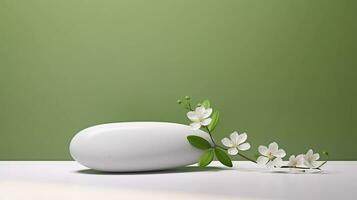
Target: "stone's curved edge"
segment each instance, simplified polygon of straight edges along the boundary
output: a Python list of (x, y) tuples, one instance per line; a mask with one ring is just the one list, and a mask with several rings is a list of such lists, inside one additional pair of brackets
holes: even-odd
[[(120, 122), (116, 123), (101, 124), (86, 128), (79, 132), (72, 138), (69, 149), (72, 157), (78, 162), (86, 167), (100, 171), (111, 172), (130, 172), (163, 170), (175, 168), (193, 164), (197, 162), (203, 151), (195, 148), (189, 144), (186, 138), (189, 135), (197, 135), (206, 139), (212, 143), (209, 136), (206, 132), (199, 130), (194, 130), (189, 126), (181, 124), (166, 122)], [(137, 144), (132, 141), (137, 141)]]

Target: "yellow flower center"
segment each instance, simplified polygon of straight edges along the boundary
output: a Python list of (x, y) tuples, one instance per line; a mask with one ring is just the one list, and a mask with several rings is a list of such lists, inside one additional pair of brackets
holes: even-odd
[(274, 157), (272, 153), (270, 151), (267, 156), (271, 161)]

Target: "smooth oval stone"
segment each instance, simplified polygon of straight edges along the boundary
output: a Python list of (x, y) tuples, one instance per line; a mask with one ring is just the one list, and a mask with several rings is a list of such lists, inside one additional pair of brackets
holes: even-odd
[(116, 172), (148, 171), (168, 169), (184, 166), (196, 163), (203, 151), (191, 146), (187, 140), (187, 135), (197, 135), (202, 137), (211, 142), (208, 134), (200, 130), (194, 130), (189, 126), (175, 123), (157, 122), (126, 122), (124, 123), (114, 123), (98, 125), (84, 129), (75, 135), (70, 144), (70, 152), (73, 158), (81, 164), (85, 166), (99, 171)]

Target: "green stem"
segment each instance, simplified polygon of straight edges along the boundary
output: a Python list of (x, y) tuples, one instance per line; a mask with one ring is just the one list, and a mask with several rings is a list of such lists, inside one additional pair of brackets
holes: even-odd
[[(243, 154), (238, 152), (238, 155), (249, 161), (254, 162), (252, 163), (257, 163), (254, 159), (250, 158), (247, 156)], [(215, 145), (218, 147), (224, 150), (228, 150), (228, 149), (222, 146), (218, 145)]]
[(238, 152), (238, 155), (254, 163), (258, 163), (256, 161)]
[[(284, 168), (299, 169), (305, 169), (303, 170), (312, 169), (321, 170), (320, 166), (315, 168), (302, 167), (294, 166), (282, 166), (279, 168)], [(326, 160), (325, 162), (327, 162)]]
[(211, 140), (213, 143), (214, 147), (218, 146), (215, 142), (208, 127), (206, 125), (205, 128), (207, 131), (209, 135)]
[(325, 160), (322, 164), (317, 167), (319, 169), (328, 162), (326, 161)]
[(187, 105), (189, 110), (192, 111), (194, 110), (192, 109), (190, 101), (187, 101)]

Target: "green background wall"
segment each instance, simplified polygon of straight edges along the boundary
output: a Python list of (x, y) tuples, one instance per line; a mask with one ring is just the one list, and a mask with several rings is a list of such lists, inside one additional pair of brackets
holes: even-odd
[(189, 95), (198, 101), (209, 97), (222, 116), (216, 137), (220, 139), (234, 130), (246, 131), (253, 148), (250, 154), (255, 154), (257, 145), (276, 141), (289, 153), (304, 153), (310, 147), (319, 151), (328, 150), (334, 160), (357, 160), (357, 151), (353, 149), (357, 140), (357, 78), (357, 3), (350, 1), (273, 0), (269, 1), (240, 0), (150, 0), (103, 0), (99, 1), (71, 0), (0, 0), (0, 160), (54, 160), (71, 159), (68, 150), (69, 141), (76, 132), (86, 127), (100, 123), (124, 121), (167, 121), (187, 123), (183, 109), (175, 103), (178, 98)]

